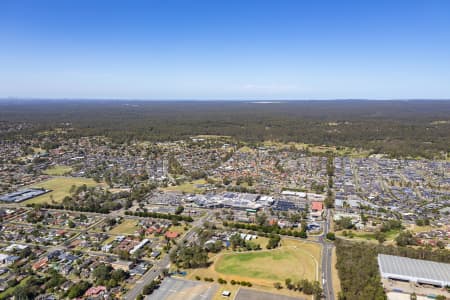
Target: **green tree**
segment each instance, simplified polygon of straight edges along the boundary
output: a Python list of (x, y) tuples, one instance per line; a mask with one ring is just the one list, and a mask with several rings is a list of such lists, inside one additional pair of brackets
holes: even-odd
[(336, 234), (332, 232), (328, 232), (326, 236), (327, 239), (333, 241), (336, 239), (335, 235)]

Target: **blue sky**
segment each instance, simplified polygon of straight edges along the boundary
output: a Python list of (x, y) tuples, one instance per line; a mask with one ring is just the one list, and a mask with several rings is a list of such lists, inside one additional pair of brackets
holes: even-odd
[(211, 0), (109, 1), (85, 0), (1, 0), (0, 5), (0, 97), (75, 98), (190, 99), (320, 99), (365, 98), (388, 99), (397, 98), (450, 98), (450, 1), (428, 0), (349, 1), (299, 0)]

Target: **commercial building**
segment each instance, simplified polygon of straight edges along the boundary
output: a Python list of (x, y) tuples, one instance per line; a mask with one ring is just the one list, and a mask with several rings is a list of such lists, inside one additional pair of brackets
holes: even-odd
[(379, 254), (378, 257), (378, 262), (381, 275), (381, 278), (412, 282), (420, 284), (427, 284), (441, 287), (450, 286), (450, 264), (402, 257), (389, 255)]
[(39, 196), (48, 192), (51, 192), (48, 190), (42, 189), (26, 188), (28, 189), (24, 189), (8, 194), (6, 194), (2, 196), (0, 196), (0, 201), (7, 202), (13, 202), (17, 203), (20, 202)]

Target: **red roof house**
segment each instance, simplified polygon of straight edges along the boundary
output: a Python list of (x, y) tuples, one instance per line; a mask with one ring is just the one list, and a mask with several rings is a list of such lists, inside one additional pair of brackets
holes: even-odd
[(172, 239), (177, 238), (179, 234), (177, 232), (167, 231), (165, 234), (166, 237), (170, 239)]
[(101, 293), (105, 293), (107, 290), (105, 286), (95, 286), (97, 287), (92, 287), (87, 290), (84, 295), (86, 297), (99, 295)]
[(324, 203), (315, 201), (311, 203), (311, 207), (312, 211), (319, 211), (323, 210), (323, 204)]

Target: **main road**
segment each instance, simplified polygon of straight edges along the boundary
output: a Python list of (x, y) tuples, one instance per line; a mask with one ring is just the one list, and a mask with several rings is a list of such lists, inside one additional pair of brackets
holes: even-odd
[[(131, 290), (129, 290), (125, 297), (126, 300), (134, 300), (142, 293), (143, 289), (146, 285), (150, 283), (158, 277), (162, 273), (164, 269), (169, 267), (170, 261), (170, 256), (171, 255), (167, 254), (153, 266), (150, 270), (145, 273), (141, 279), (137, 281), (137, 282)], [(207, 214), (194, 222), (190, 230), (185, 233), (182, 237), (180, 241), (182, 244), (186, 241), (192, 241), (195, 234), (195, 230), (203, 225), (204, 221), (209, 218), (212, 212), (208, 212)]]
[[(319, 236), (316, 241), (322, 245), (322, 262), (321, 267), (323, 291), (325, 299), (334, 299), (332, 280), (332, 252), (334, 247), (333, 243), (327, 240), (326, 236), (330, 229), (330, 223), (331, 217), (330, 210), (326, 208), (326, 210), (323, 234)], [(136, 299), (138, 295), (142, 293), (143, 287), (159, 276), (165, 268), (169, 267), (170, 259), (170, 255), (166, 255), (160, 260), (148, 271), (144, 275), (126, 295), (125, 300), (132, 300)], [(204, 216), (194, 222), (190, 230), (185, 233), (181, 238), (181, 242), (187, 241), (191, 241), (195, 233), (195, 229), (203, 225), (204, 222), (211, 217), (213, 211), (208, 211)], [(127, 219), (145, 219), (141, 217), (126, 215), (120, 215)], [(79, 212), (88, 215), (108, 216), (104, 214), (85, 212)], [(50, 247), (47, 251), (51, 251), (59, 247)], [(13, 206), (8, 204), (4, 205), (1, 206)], [(14, 219), (8, 221), (14, 223)], [(72, 239), (78, 236), (76, 234)], [(17, 207), (17, 203), (13, 205)]]
[(330, 223), (331, 217), (329, 208), (326, 211), (323, 234), (319, 237), (318, 241), (322, 244), (322, 273), (323, 293), (326, 299), (335, 299), (334, 297), (332, 281), (332, 253), (334, 245), (326, 239), (326, 236), (329, 231), (330, 227)]

